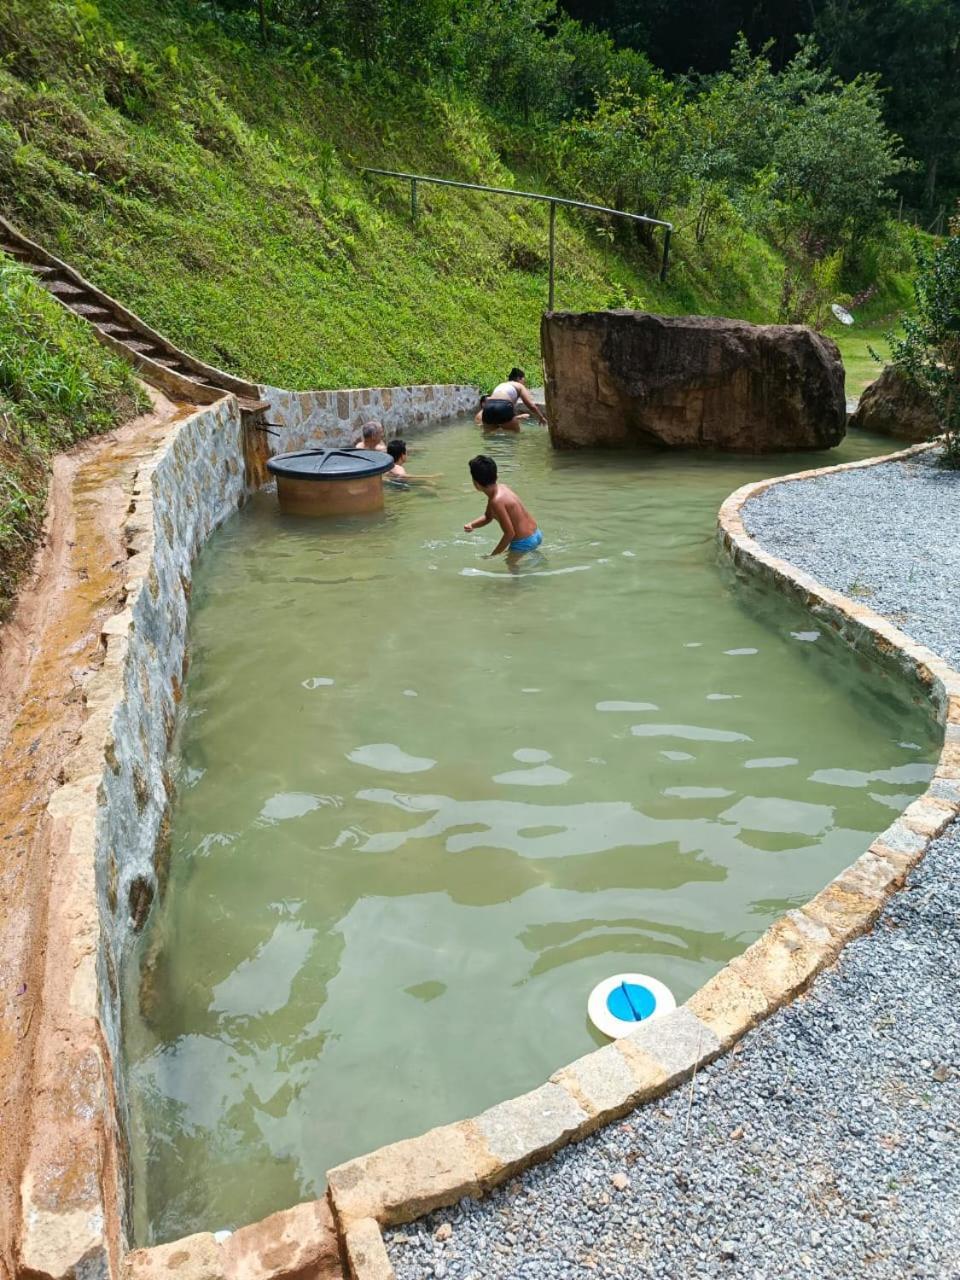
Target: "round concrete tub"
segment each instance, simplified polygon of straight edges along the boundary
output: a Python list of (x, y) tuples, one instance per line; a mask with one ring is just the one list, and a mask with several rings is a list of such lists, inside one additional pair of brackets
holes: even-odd
[(382, 476), (394, 466), (392, 458), (384, 452), (361, 449), (342, 450), (316, 448), (277, 455), (267, 461), (268, 471), (276, 477), (279, 503), (285, 513), (313, 516), (335, 516), (366, 513), (381, 510), (384, 504)]

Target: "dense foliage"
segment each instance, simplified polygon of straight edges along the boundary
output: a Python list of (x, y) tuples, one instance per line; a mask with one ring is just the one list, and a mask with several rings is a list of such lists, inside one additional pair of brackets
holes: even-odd
[(950, 236), (939, 245), (918, 248), (918, 271), (914, 283), (915, 308), (903, 318), (903, 334), (891, 336), (891, 347), (895, 363), (918, 385), (931, 395), (945, 437), (945, 459), (949, 465), (960, 468), (960, 214), (959, 210)]
[(120, 422), (145, 401), (129, 367), (97, 345), (87, 326), (59, 307), (24, 269), (0, 254), (0, 618), (4, 612), (15, 578), (42, 519), (46, 469), (51, 455), (90, 434), (105, 431)]
[(792, 58), (800, 37), (814, 35), (835, 71), (850, 80), (862, 73), (878, 73), (884, 96), (884, 117), (891, 130), (904, 138), (907, 152), (921, 162), (917, 168), (902, 173), (897, 187), (926, 224), (960, 192), (960, 0), (710, 0), (562, 0), (565, 11), (601, 28), (621, 46), (643, 49), (654, 64), (671, 74), (719, 72), (725, 68), (728, 50), (741, 31), (755, 48), (769, 43), (773, 65), (780, 68)]
[[(573, 19), (550, 0), (428, 0), (413, 7), (395, 0), (262, 0), (230, 0), (235, 18), (253, 23), (254, 9), (270, 14), (275, 39), (285, 30), (328, 51), (336, 74), (349, 77), (349, 62), (359, 60), (370, 75), (417, 75), (476, 96), (513, 129), (516, 148), (536, 154), (556, 183), (591, 200), (678, 221), (701, 245), (718, 223), (745, 222), (775, 243), (786, 259), (779, 311), (783, 319), (820, 321), (825, 295), (864, 275), (863, 248), (881, 235), (899, 177), (915, 169), (884, 119), (884, 94), (877, 74), (855, 72), (843, 80), (833, 73), (812, 37), (801, 37), (793, 55), (776, 63), (771, 49), (754, 53), (743, 35), (737, 39), (724, 70), (669, 79), (638, 49), (622, 43), (631, 5), (619, 5), (619, 24), (608, 19), (622, 41)], [(644, 21), (629, 28), (633, 41), (653, 36), (657, 5), (643, 7)], [(717, 39), (735, 6), (726, 5), (701, 25)], [(623, 244), (635, 233), (618, 224), (608, 229)], [(839, 17), (828, 28), (839, 49)]]

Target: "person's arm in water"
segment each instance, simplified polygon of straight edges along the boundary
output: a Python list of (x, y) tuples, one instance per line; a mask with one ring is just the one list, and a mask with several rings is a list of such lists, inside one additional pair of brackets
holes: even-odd
[(526, 387), (521, 383), (518, 382), (513, 384), (517, 387), (521, 401), (532, 411), (542, 425), (547, 425), (547, 421), (546, 417), (534, 400)]
[(503, 532), (499, 541), (493, 551), (489, 553), (489, 557), (494, 557), (505, 552), (516, 536), (515, 526), (504, 504), (498, 502), (491, 504), (492, 511)]

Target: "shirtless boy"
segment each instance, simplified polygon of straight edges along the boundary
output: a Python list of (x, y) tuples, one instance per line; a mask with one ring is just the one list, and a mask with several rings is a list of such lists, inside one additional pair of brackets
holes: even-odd
[(484, 516), (464, 525), (464, 532), (471, 532), (496, 520), (503, 531), (502, 537), (490, 555), (495, 556), (508, 550), (512, 556), (536, 549), (542, 542), (542, 535), (536, 523), (515, 493), (508, 487), (498, 482), (498, 474), (496, 462), (488, 456), (478, 455), (469, 461), (470, 472), (475, 488), (486, 495), (488, 501)]

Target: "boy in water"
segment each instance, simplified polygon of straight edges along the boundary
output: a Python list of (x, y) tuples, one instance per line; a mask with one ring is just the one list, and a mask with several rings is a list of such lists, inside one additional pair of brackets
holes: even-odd
[(469, 469), (475, 488), (486, 495), (488, 501), (484, 516), (464, 525), (464, 532), (471, 532), (496, 520), (503, 531), (502, 537), (490, 555), (496, 556), (509, 549), (511, 556), (534, 550), (542, 544), (542, 535), (536, 523), (513, 491), (499, 482), (496, 462), (488, 456), (478, 455), (469, 461)]
[(407, 473), (404, 465), (407, 457), (407, 447), (405, 441), (399, 438), (395, 438), (388, 442), (386, 449), (395, 464), (387, 476), (392, 479), (407, 479)]

